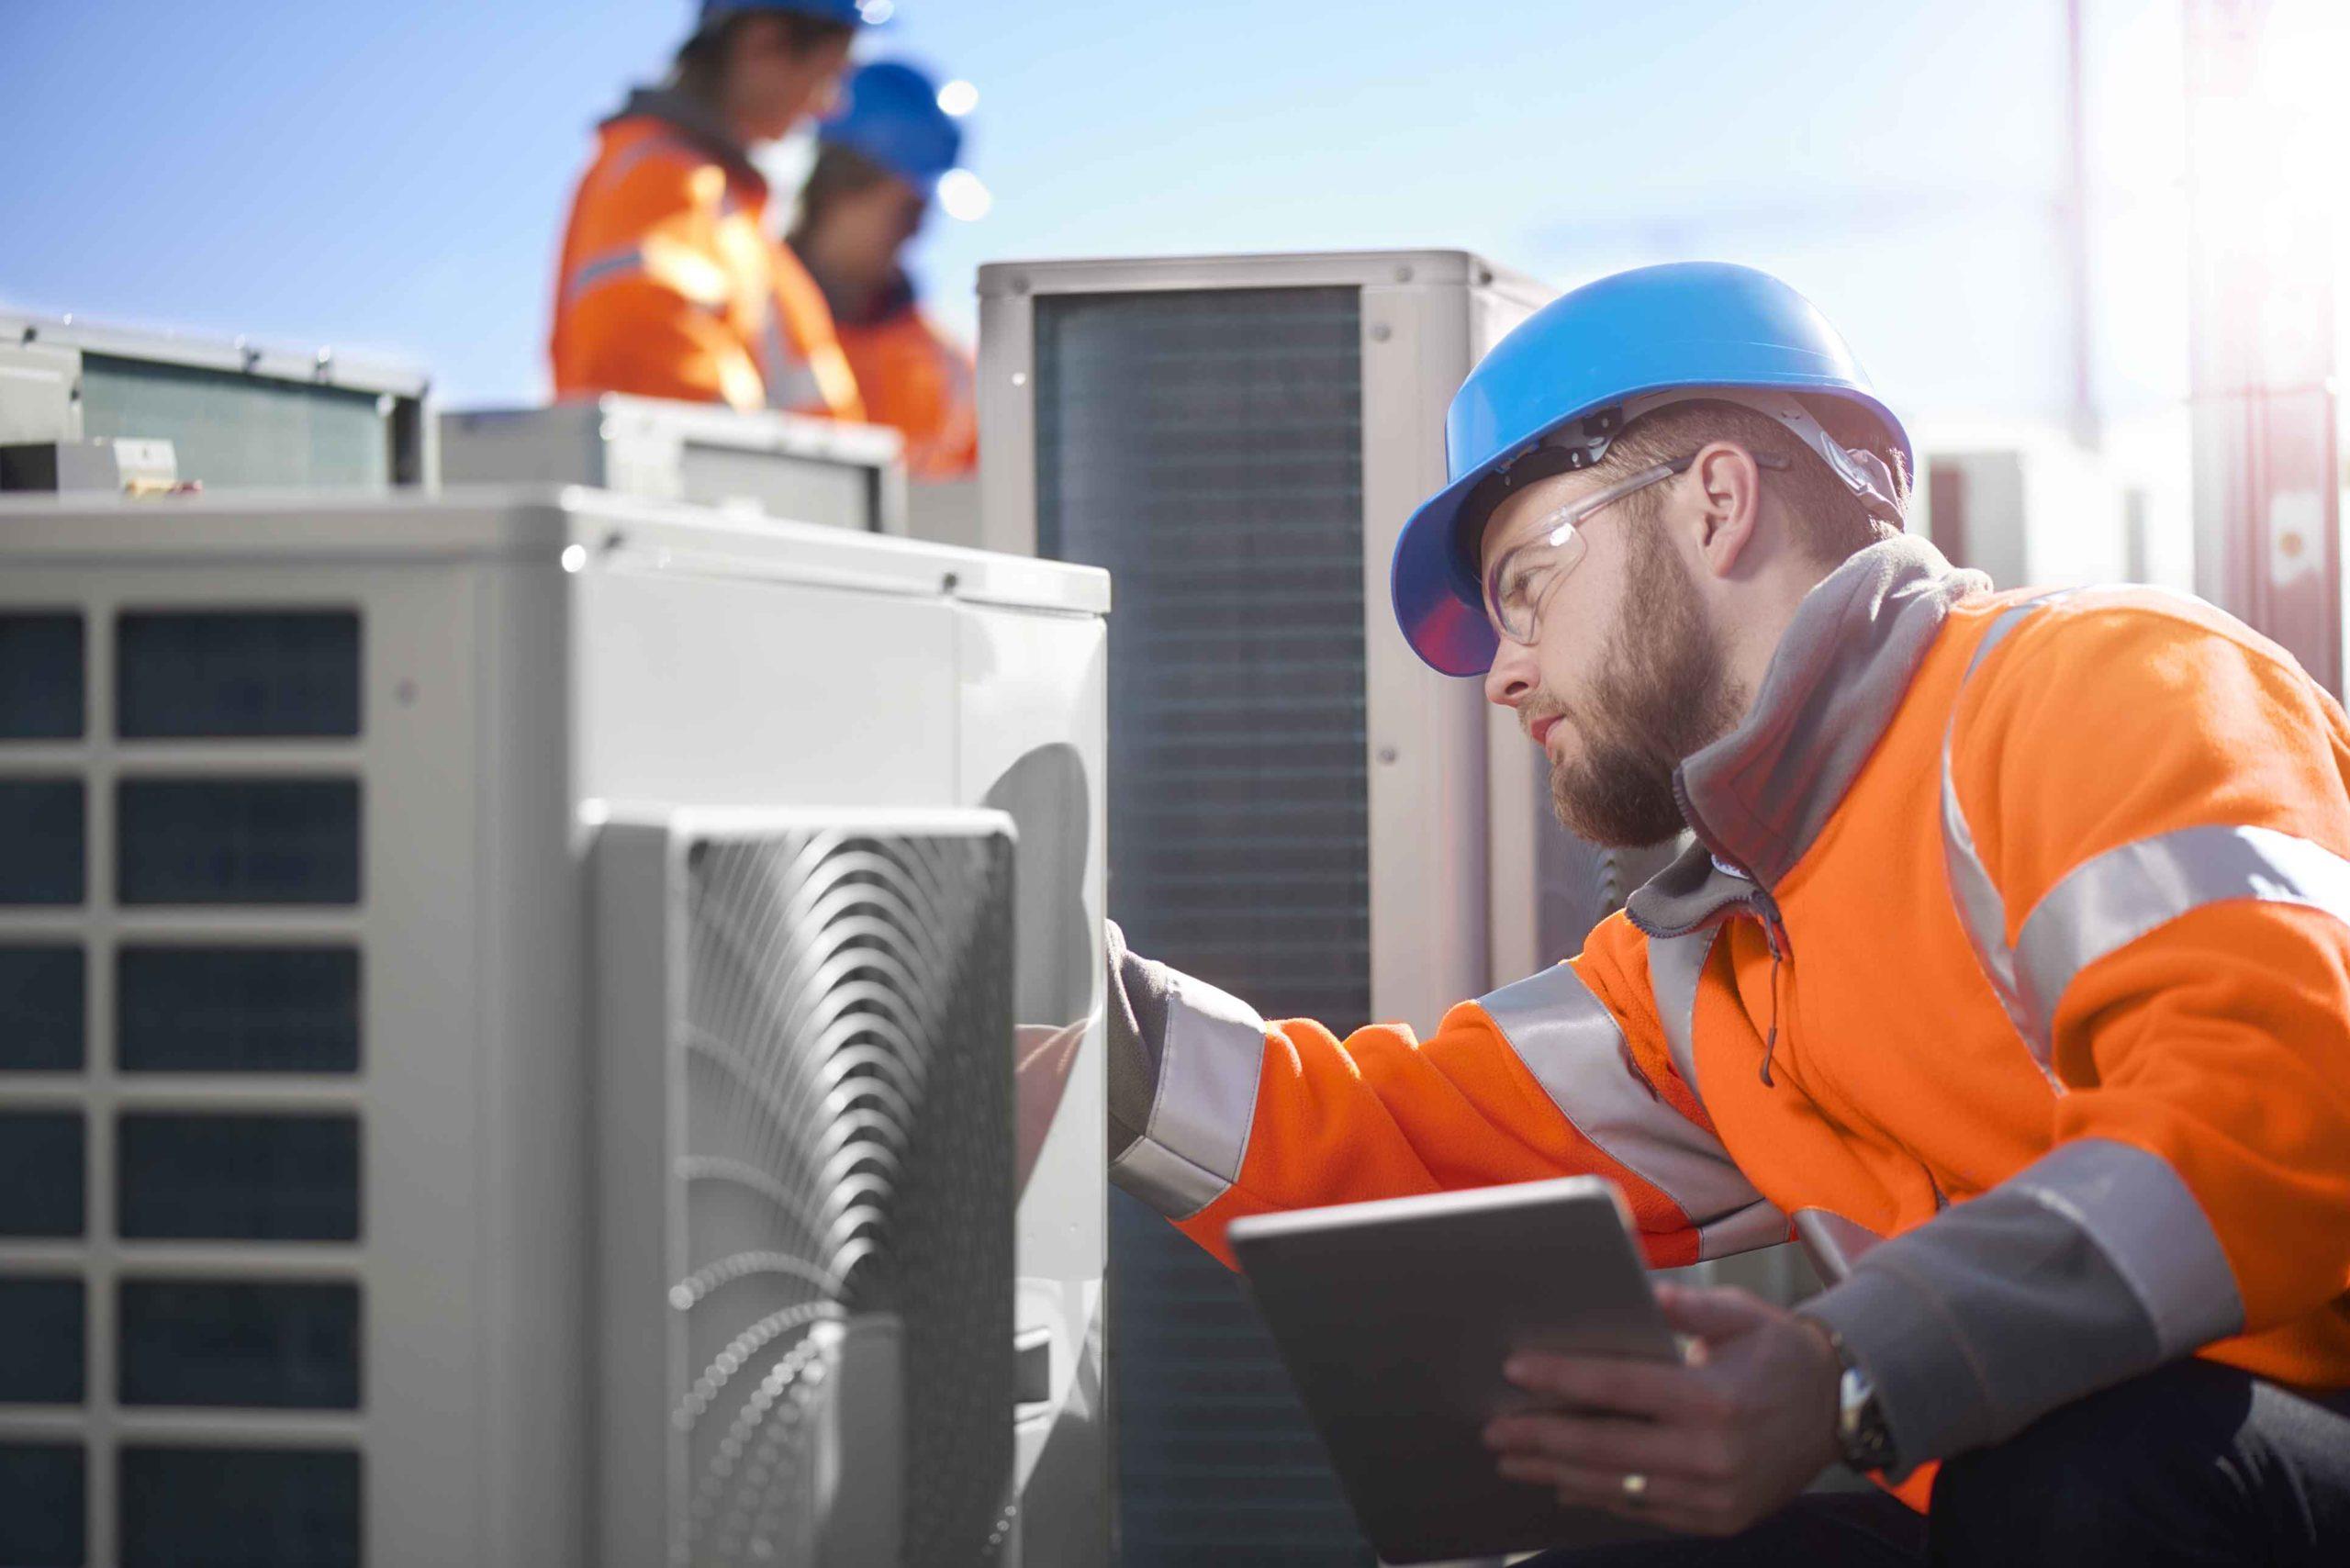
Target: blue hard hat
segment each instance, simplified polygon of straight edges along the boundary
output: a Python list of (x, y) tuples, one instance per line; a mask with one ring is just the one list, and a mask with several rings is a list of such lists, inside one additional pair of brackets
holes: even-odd
[(860, 65), (844, 83), (839, 107), (818, 127), (819, 144), (851, 148), (927, 195), (941, 178), (957, 166), (964, 135), (956, 118), (941, 107), (939, 87), (925, 72), (901, 61), (884, 61)]
[[(1424, 661), (1445, 675), (1481, 675), (1490, 667), (1498, 642), (1483, 610), (1475, 533), (1511, 485), (1596, 463), (1623, 425), (1659, 406), (1703, 396), (1746, 403), (1778, 420), (1819, 455), (1875, 516), (1898, 523), (1889, 458), (1912, 465), (1910, 443), (1898, 420), (1877, 399), (1850, 348), (1818, 309), (1781, 281), (1755, 269), (1720, 263), (1680, 263), (1641, 268), (1606, 276), (1561, 297), (1516, 327), (1474, 368), (1450, 403), (1447, 421), (1448, 486), (1413, 513), (1397, 541), (1390, 590), (1403, 635)], [(1830, 434), (1790, 392), (1852, 406), (1882, 439), (1855, 449)], [(1520, 460), (1539, 450), (1543, 459), (1514, 470)]]
[(852, 26), (879, 26), (889, 21), (896, 10), (894, 0), (700, 0), (698, 28), (704, 29), (734, 15), (763, 11), (790, 12)]

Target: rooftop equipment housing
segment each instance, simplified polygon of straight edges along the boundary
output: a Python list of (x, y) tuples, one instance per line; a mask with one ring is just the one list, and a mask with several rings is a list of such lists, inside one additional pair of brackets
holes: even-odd
[(900, 434), (888, 427), (645, 398), (607, 395), (548, 407), (452, 411), (441, 416), (442, 475), (449, 485), (536, 483), (588, 485), (649, 499), (689, 502), (881, 533), (907, 533), (908, 493)]
[(1109, 1551), (1103, 1359), (1103, 1066), (1099, 1027), (1106, 580), (1098, 571), (565, 492), (0, 503), (0, 1562), (237, 1561), (265, 1568), (803, 1564), (815, 1568), (1095, 1568)]
[[(434, 484), (439, 475), (424, 373), (396, 362), (331, 350), (288, 352), (251, 342), (97, 325), (74, 317), (49, 318), (0, 311), (0, 489), (118, 488), (125, 469), (150, 476), (152, 463), (114, 464), (102, 449), (123, 443), (170, 442), (177, 481), (218, 488), (374, 489)], [(62, 459), (27, 448), (72, 448)]]

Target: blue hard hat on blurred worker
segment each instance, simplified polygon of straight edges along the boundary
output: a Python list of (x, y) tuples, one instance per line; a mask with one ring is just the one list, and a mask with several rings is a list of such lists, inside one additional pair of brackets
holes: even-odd
[(819, 123), (819, 145), (848, 147), (928, 196), (959, 164), (964, 136), (957, 117), (942, 106), (940, 86), (919, 68), (901, 61), (881, 61), (858, 67), (844, 83), (838, 106), (831, 117)]
[(895, 14), (895, 0), (699, 0), (699, 27), (706, 28), (734, 15), (762, 11), (779, 11), (794, 13), (846, 25), (874, 27), (888, 23)]
[(1779, 420), (1825, 462), (1874, 518), (1900, 525), (1900, 491), (1914, 460), (1900, 421), (1878, 400), (1847, 344), (1816, 308), (1779, 280), (1755, 269), (1715, 262), (1648, 266), (1602, 278), (1554, 300), (1510, 332), (1474, 369), (1451, 401), (1447, 420), (1448, 486), (1414, 512), (1399, 537), (1390, 576), (1393, 607), (1405, 639), (1427, 664), (1449, 676), (1483, 675), (1491, 666), (1498, 642), (1484, 608), (1478, 563), (1482, 529), (1494, 509), (1514, 488), (1597, 463), (1627, 423), (1666, 404), (1702, 398), (1744, 403)]
[(958, 119), (977, 104), (977, 88), (960, 80), (940, 86), (925, 70), (892, 59), (863, 65), (844, 81), (838, 108), (818, 126), (818, 154), (802, 189), (788, 241), (821, 288), (839, 327), (841, 342), (872, 420), (901, 431), (910, 474), (919, 482), (968, 478), (978, 463), (975, 375), (969, 353), (922, 308), (905, 256), (934, 207), (961, 219), (984, 216), (990, 199), (982, 184), (962, 164), (965, 139)]

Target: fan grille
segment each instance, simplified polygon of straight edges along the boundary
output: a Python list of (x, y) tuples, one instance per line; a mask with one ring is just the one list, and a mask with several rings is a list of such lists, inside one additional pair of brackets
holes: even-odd
[(815, 1447), (829, 1399), (858, 1397), (841, 1379), (843, 1330), (878, 1317), (894, 1321), (899, 1339), (905, 1568), (962, 1568), (984, 1562), (1009, 1491), (1012, 1450), (1013, 1232), (1011, 854), (1002, 835), (808, 832), (747, 841), (704, 839), (688, 849), (686, 924), (686, 1128), (674, 1177), (685, 1185), (686, 1267), (669, 1291), (688, 1370), (675, 1409), (677, 1438), (686, 1445), (687, 1509), (675, 1556), (692, 1564), (817, 1562), (824, 1503)]

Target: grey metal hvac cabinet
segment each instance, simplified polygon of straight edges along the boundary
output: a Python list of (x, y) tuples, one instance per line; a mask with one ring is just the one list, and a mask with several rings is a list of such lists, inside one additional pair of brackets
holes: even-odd
[[(72, 317), (47, 318), (0, 311), (0, 488), (59, 489), (61, 466), (70, 489), (76, 467), (90, 475), (106, 465), (91, 462), (119, 442), (170, 442), (177, 480), (216, 488), (372, 489), (435, 484), (439, 474), (425, 375), (410, 366), (326, 349), (298, 353), (232, 340), (102, 326)], [(63, 464), (37, 449), (68, 448)]]
[[(1540, 758), (1469, 683), (1422, 667), (1393, 629), (1385, 585), (1393, 542), (1412, 507), (1444, 482), (1444, 410), (1472, 364), (1551, 292), (1459, 251), (1002, 263), (980, 272), (983, 540), (989, 546), (1109, 567), (1121, 604), (1111, 631), (1112, 907), (1136, 949), (1205, 977), (1273, 1016), (1309, 1015), (1341, 1030), (1381, 1017), (1432, 1027), (1446, 1007), (1568, 954), (1640, 871), (1574, 843), (1550, 820)], [(1351, 1563), (1369, 1559), (1270, 1346), (1231, 1279), (1139, 1204), (1113, 1196), (1122, 1541), (1127, 1568), (1180, 1563)]]
[(1096, 571), (801, 526), (750, 524), (574, 489), (554, 494), (0, 503), (0, 1562), (354, 1564), (381, 1568), (775, 1563), (841, 1568), (1093, 1568), (1107, 1553), (1102, 1062), (1099, 1030), (1106, 580)]
[(610, 395), (541, 408), (458, 410), (441, 416), (442, 473), (446, 484), (582, 484), (648, 499), (684, 501), (881, 533), (907, 533), (907, 484), (900, 434), (885, 427), (644, 398)]

